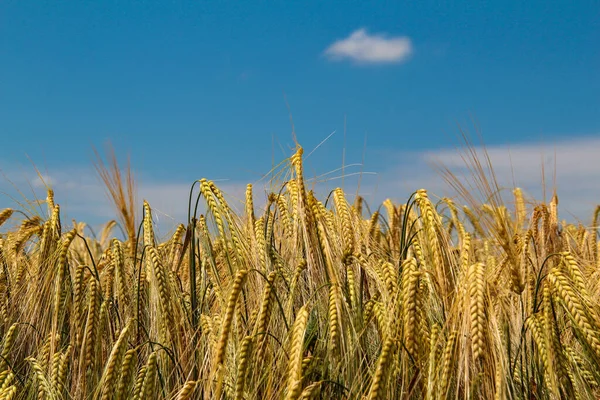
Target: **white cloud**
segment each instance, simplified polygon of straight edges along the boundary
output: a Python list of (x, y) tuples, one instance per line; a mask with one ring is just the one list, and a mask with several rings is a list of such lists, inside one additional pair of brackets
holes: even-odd
[[(49, 168), (51, 179), (44, 175), (44, 181), (54, 191), (56, 203), (61, 206), (61, 219), (69, 226), (71, 219), (88, 223), (95, 228), (117, 217), (117, 213), (107, 194), (103, 184), (92, 167), (72, 167)], [(147, 200), (153, 210), (153, 216), (159, 236), (168, 234), (178, 223), (186, 223), (190, 188), (193, 182), (166, 182), (153, 180), (142, 176), (136, 180), (136, 200), (140, 217), (141, 215), (142, 201)], [(46, 196), (46, 188), (34, 170), (10, 168), (2, 170), (6, 179), (0, 177), (0, 208), (9, 207), (20, 209), (28, 202), (35, 199), (44, 200)], [(217, 186), (224, 194), (231, 207), (237, 210), (242, 210), (246, 187), (246, 182), (226, 181), (222, 182), (216, 181)], [(265, 204), (264, 197), (258, 184), (254, 191), (256, 208)], [(205, 213), (205, 201), (200, 201), (199, 213)], [(46, 209), (42, 204), (37, 210), (45, 215)], [(199, 193), (197, 186), (193, 194)]]
[(410, 38), (406, 37), (388, 37), (383, 34), (370, 34), (364, 29), (358, 29), (352, 33), (347, 38), (338, 40), (333, 43), (325, 50), (324, 55), (333, 60), (344, 60), (349, 59), (361, 63), (369, 63), (374, 64), (403, 62), (412, 54), (413, 48)]
[[(531, 201), (544, 201), (544, 184), (546, 200), (550, 199), (555, 185), (557, 190), (561, 218), (570, 220), (579, 219), (584, 223), (589, 223), (595, 206), (600, 203), (600, 166), (600, 136), (595, 136), (569, 138), (554, 142), (488, 146), (485, 149), (491, 161), (494, 174), (506, 200), (512, 201), (511, 191), (515, 187), (521, 187)], [(446, 148), (415, 153), (407, 152), (398, 153), (395, 159), (400, 160), (381, 172), (376, 196), (372, 199), (376, 204), (389, 196), (397, 201), (405, 201), (411, 193), (420, 188), (426, 188), (433, 198), (457, 195), (436, 170), (435, 164), (445, 166), (461, 180), (467, 188), (473, 187), (473, 194), (478, 195), (476, 186), (472, 181), (472, 175), (462, 155), (467, 154), (466, 149)], [(483, 148), (475, 147), (479, 159), (486, 168)], [(374, 189), (365, 187), (365, 191)]]
[[(600, 152), (600, 136), (564, 139), (555, 143), (537, 143), (490, 146), (486, 148), (500, 186), (505, 189), (506, 198), (510, 201), (513, 184), (522, 188), (531, 200), (543, 200), (543, 182), (547, 188), (546, 197), (551, 197), (556, 165), (556, 184), (559, 200), (559, 211), (561, 218), (572, 220), (576, 218), (588, 224), (595, 206), (600, 203)], [(375, 210), (388, 197), (398, 202), (405, 202), (413, 191), (422, 188), (427, 189), (433, 199), (445, 196), (455, 196), (454, 192), (433, 167), (431, 163), (442, 163), (458, 176), (468, 178), (470, 174), (461, 155), (462, 150), (444, 148), (417, 152), (396, 152), (385, 170), (379, 171), (378, 176), (369, 175), (362, 178), (359, 194), (364, 196), (371, 210)], [(65, 223), (70, 222), (71, 218), (98, 226), (116, 217), (116, 213), (93, 169), (84, 167), (49, 169), (48, 173)], [(189, 193), (191, 182), (167, 182), (153, 180), (138, 174), (137, 201), (139, 211), (143, 199), (149, 200), (160, 237), (169, 233), (175, 225), (186, 221)], [(33, 199), (32, 189), (38, 199), (45, 199), (45, 188), (35, 186), (36, 172), (25, 168), (26, 173), (15, 169), (3, 171), (24, 194), (29, 200)], [(242, 212), (246, 183), (241, 181), (215, 182), (236, 211)], [(325, 199), (331, 189), (341, 184), (340, 179), (316, 184), (315, 189), (319, 198)], [(256, 213), (265, 203), (265, 189), (262, 182), (254, 185), (254, 198)], [(344, 180), (349, 200), (353, 202), (358, 176)], [(22, 200), (10, 183), (0, 177), (0, 191)], [(0, 194), (0, 207), (19, 207)], [(545, 169), (545, 180), (542, 180), (542, 164)], [(202, 201), (200, 213), (205, 211)], [(482, 155), (481, 148), (475, 148)]]
[(49, 176), (45, 174), (41, 174), (37, 176), (32, 180), (32, 186), (35, 188), (44, 188), (47, 186), (52, 186), (54, 182), (54, 180)]

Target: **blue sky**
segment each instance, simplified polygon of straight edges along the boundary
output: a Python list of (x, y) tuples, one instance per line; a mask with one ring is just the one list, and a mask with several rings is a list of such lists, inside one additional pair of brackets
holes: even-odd
[(13, 178), (32, 172), (27, 156), (64, 192), (64, 202), (78, 203), (77, 185), (98, 185), (89, 169), (92, 159), (91, 144), (98, 146), (111, 139), (120, 154), (130, 153), (134, 168), (148, 192), (163, 193), (201, 177), (229, 179), (231, 183), (252, 182), (269, 170), (273, 156), (278, 161), (291, 154), (291, 128), (286, 99), (290, 107), (298, 139), (308, 152), (332, 132), (336, 132), (307, 162), (308, 173), (320, 174), (341, 167), (344, 144), (347, 163), (361, 163), (363, 156), (373, 186), (383, 197), (394, 196), (400, 184), (407, 189), (425, 163), (404, 163), (405, 159), (424, 161), (426, 154), (442, 153), (458, 144), (458, 124), (473, 132), (474, 120), (481, 129), (486, 145), (493, 149), (530, 147), (539, 165), (539, 147), (574, 140), (588, 150), (600, 132), (600, 5), (599, 1), (459, 2), (370, 2), (274, 1), (270, 2), (64, 1), (4, 1), (0, 3), (0, 168)]

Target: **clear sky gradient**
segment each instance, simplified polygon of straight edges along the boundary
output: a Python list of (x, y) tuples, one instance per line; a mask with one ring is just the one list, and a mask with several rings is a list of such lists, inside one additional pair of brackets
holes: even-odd
[(274, 1), (270, 2), (144, 1), (4, 1), (0, 3), (0, 168), (11, 174), (17, 164), (29, 168), (27, 156), (40, 168), (68, 175), (91, 164), (91, 147), (111, 139), (120, 154), (130, 153), (135, 170), (149, 181), (188, 183), (202, 176), (252, 182), (269, 169), (273, 155), (272, 140), (276, 140), (275, 160), (289, 156), (292, 143), (287, 98), (300, 143), (309, 151), (335, 130), (336, 134), (312, 156), (309, 172), (323, 173), (341, 166), (346, 117), (346, 163), (361, 162), (366, 137), (365, 170), (393, 177), (400, 166), (399, 158), (450, 148), (457, 144), (458, 124), (471, 131), (475, 120), (488, 147), (517, 146), (576, 138), (588, 149), (600, 132), (600, 3), (596, 1), (528, 1), (466, 2), (402, 1), (388, 2)]

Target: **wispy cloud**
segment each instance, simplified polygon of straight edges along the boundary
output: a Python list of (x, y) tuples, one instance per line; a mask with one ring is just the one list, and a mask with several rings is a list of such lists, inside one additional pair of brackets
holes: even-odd
[[(37, 199), (42, 200), (46, 198), (46, 185), (54, 190), (56, 203), (60, 204), (63, 221), (77, 220), (88, 223), (95, 228), (117, 217), (117, 213), (108, 197), (105, 188), (92, 167), (80, 166), (72, 167), (49, 168), (47, 173), (43, 175), (44, 183), (33, 169), (5, 168), (1, 170), (7, 179), (0, 178), (0, 210), (4, 207), (22, 208), (23, 205)], [(136, 196), (140, 214), (143, 199), (148, 200), (153, 210), (153, 215), (159, 235), (169, 233), (177, 224), (186, 222), (190, 189), (192, 182), (167, 182), (150, 179), (142, 174), (138, 174), (139, 178), (136, 182)], [(243, 210), (243, 202), (246, 186), (246, 182), (224, 181), (216, 183), (219, 189), (223, 192), (231, 207), (237, 210)], [(263, 194), (257, 186), (255, 203), (257, 207), (265, 203)], [(199, 213), (205, 213), (204, 202), (200, 201)], [(45, 207), (41, 206), (37, 212), (45, 212)]]
[(324, 52), (325, 56), (334, 61), (343, 60), (351, 60), (360, 63), (378, 64), (389, 63), (397, 63), (406, 61), (413, 51), (413, 47), (410, 38), (404, 36), (390, 37), (384, 34), (369, 34), (366, 29), (362, 28), (355, 31), (346, 38), (338, 40), (329, 46)]
[[(490, 146), (486, 148), (499, 184), (504, 190), (505, 198), (510, 201), (512, 187), (521, 187), (530, 200), (543, 201), (543, 182), (547, 187), (546, 197), (550, 197), (555, 179), (559, 200), (559, 210), (561, 218), (581, 220), (585, 223), (589, 221), (594, 208), (600, 201), (600, 163), (600, 136), (567, 139), (553, 143), (536, 143)], [(360, 186), (360, 193), (367, 201), (371, 210), (375, 210), (382, 201), (389, 197), (398, 202), (405, 202), (412, 192), (421, 188), (427, 189), (433, 199), (456, 194), (433, 167), (435, 163), (444, 165), (468, 185), (470, 173), (458, 149), (443, 148), (435, 150), (396, 152), (384, 170), (379, 171), (377, 178), (372, 175), (364, 177)], [(51, 183), (65, 221), (74, 219), (98, 226), (116, 217), (116, 213), (93, 169), (84, 167), (49, 169), (44, 176), (45, 183)], [(189, 193), (191, 182), (169, 182), (153, 180), (138, 173), (137, 201), (140, 207), (142, 199), (147, 199), (154, 210), (153, 214), (160, 236), (168, 233), (175, 225), (186, 221)], [(45, 188), (36, 181), (38, 175), (33, 171), (5, 170), (5, 173), (30, 201), (34, 195), (40, 199), (45, 199)], [(216, 183), (236, 211), (242, 213), (246, 182), (238, 181), (221, 181)], [(339, 180), (308, 185), (316, 191), (319, 198), (327, 195), (331, 189), (342, 184)], [(256, 212), (266, 204), (266, 186), (256, 182), (254, 189)], [(345, 186), (349, 200), (353, 202), (358, 178), (354, 176), (346, 180)], [(0, 178), (0, 191), (19, 198), (9, 183)], [(3, 194), (0, 198), (1, 207), (20, 207), (16, 204), (11, 204)], [(203, 201), (199, 212), (205, 213)], [(483, 156), (482, 148), (474, 148)], [(542, 165), (546, 176), (542, 179)]]
[[(511, 200), (511, 190), (515, 187), (521, 187), (531, 201), (538, 201), (549, 200), (555, 186), (559, 199), (559, 209), (562, 218), (570, 220), (576, 218), (588, 223), (596, 205), (600, 203), (600, 186), (595, 183), (600, 181), (600, 144), (600, 136), (589, 136), (564, 139), (554, 142), (540, 142), (505, 145), (487, 146), (485, 150), (490, 159), (494, 174), (506, 199)], [(416, 152), (403, 152), (396, 155), (395, 159), (400, 160), (382, 171), (373, 201), (377, 203), (390, 196), (397, 201), (405, 201), (412, 192), (420, 188), (426, 188), (434, 197), (457, 195), (437, 171), (436, 166), (446, 167), (477, 195), (477, 189), (464, 157), (465, 149), (445, 149)], [(480, 159), (485, 164), (483, 147), (474, 147)]]
[(50, 186), (52, 185), (54, 181), (49, 175), (45, 174), (40, 174), (40, 175), (34, 178), (32, 182), (32, 186), (35, 188), (45, 188), (47, 185)]

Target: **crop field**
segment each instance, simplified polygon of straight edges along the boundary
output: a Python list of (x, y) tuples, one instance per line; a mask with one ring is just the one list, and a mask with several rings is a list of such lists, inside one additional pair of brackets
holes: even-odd
[(369, 204), (336, 188), (325, 198), (316, 198), (303, 176), (302, 150), (301, 146), (280, 168), (281, 183), (269, 196), (265, 207), (255, 207), (253, 186), (248, 184), (244, 205), (233, 207), (213, 181), (197, 180), (190, 196), (190, 217), (167, 237), (159, 239), (154, 226), (152, 204), (132, 200), (132, 180), (115, 165), (98, 167), (116, 206), (116, 216), (95, 237), (83, 222), (65, 221), (50, 189), (39, 214), (13, 208), (0, 211), (0, 399), (412, 399), (596, 399), (600, 397), (600, 248), (597, 233), (599, 208), (590, 210), (586, 223), (566, 223), (558, 216), (558, 196), (545, 203), (527, 198), (519, 188), (507, 189), (511, 201), (503, 201), (492, 178), (485, 180), (482, 165), (474, 169), (487, 200), (480, 202), (455, 180), (460, 196), (450, 200), (418, 188), (404, 203)]

